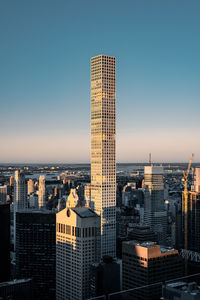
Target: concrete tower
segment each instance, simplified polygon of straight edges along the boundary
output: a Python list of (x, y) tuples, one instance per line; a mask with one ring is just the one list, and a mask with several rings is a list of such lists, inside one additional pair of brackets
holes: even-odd
[(102, 55), (91, 58), (91, 208), (94, 208), (95, 212), (101, 216), (101, 256), (108, 255), (115, 257), (116, 253), (116, 82), (115, 57)]

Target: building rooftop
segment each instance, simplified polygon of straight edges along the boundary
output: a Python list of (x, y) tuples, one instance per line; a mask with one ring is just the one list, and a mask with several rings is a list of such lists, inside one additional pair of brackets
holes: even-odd
[(181, 293), (181, 292), (185, 294), (185, 293), (193, 295), (198, 295), (196, 294), (200, 295), (200, 286), (195, 282), (186, 283), (188, 282), (177, 281), (179, 282), (175, 282), (168, 284), (167, 285), (168, 288), (172, 288)]
[(15, 280), (0, 283), (0, 288), (2, 287), (11, 286), (16, 284), (20, 284), (25, 283), (32, 281), (32, 279), (13, 279)]
[(71, 208), (71, 210), (73, 210), (76, 214), (82, 218), (93, 217), (98, 216), (94, 211), (89, 208), (85, 207), (77, 207), (75, 208)]
[(142, 248), (147, 249), (149, 254), (152, 253), (154, 255), (159, 256), (159, 253), (162, 256), (169, 254), (167, 253), (171, 254), (174, 253), (178, 253), (178, 251), (171, 247), (166, 247), (158, 245), (156, 242), (148, 241), (142, 242), (133, 240), (131, 241), (126, 241), (122, 243), (127, 244), (133, 246)]
[(42, 210), (32, 208), (28, 208), (26, 209), (22, 209), (24, 210), (17, 211), (17, 213), (24, 214), (54, 214), (57, 212), (53, 210), (44, 209), (40, 209)]

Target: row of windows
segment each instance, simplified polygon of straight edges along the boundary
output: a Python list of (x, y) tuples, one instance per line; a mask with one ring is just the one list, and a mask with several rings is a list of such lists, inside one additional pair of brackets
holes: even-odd
[(80, 228), (68, 225), (57, 223), (57, 232), (63, 233), (74, 236), (79, 237), (87, 238), (88, 237), (95, 237), (97, 234), (97, 229), (96, 227)]

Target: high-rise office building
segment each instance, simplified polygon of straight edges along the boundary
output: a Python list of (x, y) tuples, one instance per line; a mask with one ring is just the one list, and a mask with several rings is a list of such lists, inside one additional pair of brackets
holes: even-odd
[(66, 208), (56, 214), (56, 300), (84, 300), (90, 298), (90, 270), (91, 264), (100, 261), (100, 217), (95, 212), (88, 208), (84, 207), (79, 207), (77, 208)]
[(108, 255), (115, 257), (116, 253), (116, 82), (115, 57), (102, 55), (91, 58), (91, 207), (94, 208), (95, 212), (101, 216), (101, 256)]
[(25, 177), (24, 172), (21, 170), (17, 170), (16, 172), (15, 170), (14, 183), (14, 212), (13, 217), (14, 215), (13, 221), (14, 229), (13, 227), (14, 237), (14, 250), (16, 246), (16, 212), (19, 211), (24, 210), (28, 208), (27, 193)]
[(40, 175), (39, 180), (39, 185), (38, 198), (38, 202), (39, 208), (44, 208), (46, 204), (45, 197), (46, 197), (45, 188), (45, 177), (44, 175)]
[(34, 193), (34, 180), (33, 179), (29, 179), (27, 183), (27, 194), (30, 195), (32, 193)]
[[(124, 290), (142, 286), (149, 285), (160, 282), (172, 279), (181, 277), (183, 274), (183, 266), (181, 257), (179, 255), (178, 250), (167, 248), (162, 247), (153, 242), (147, 242), (127, 241), (123, 242), (122, 251), (123, 288)], [(151, 300), (157, 300), (161, 298), (162, 292), (162, 287), (160, 283), (159, 285), (151, 286), (134, 291), (126, 294), (124, 299)]]
[(40, 210), (38, 211), (30, 209), (26, 211), (21, 211), (16, 213), (16, 273), (17, 279), (29, 278), (33, 278), (33, 283), (34, 299), (44, 299), (55, 300), (56, 265), (56, 213), (46, 210)]
[(156, 234), (158, 238), (159, 244), (166, 244), (167, 224), (167, 212), (164, 207), (164, 195), (163, 172), (163, 167), (159, 166), (146, 166), (144, 170), (144, 222), (151, 227)]
[(25, 177), (23, 171), (19, 170), (18, 170), (16, 171), (15, 172), (14, 190), (14, 201), (15, 211), (23, 210), (27, 208), (28, 206), (26, 191), (26, 186)]
[(0, 282), (7, 281), (10, 279), (10, 205), (7, 203), (0, 202)]
[[(187, 237), (188, 241), (187, 246), (188, 244), (188, 250), (191, 250), (196, 252), (200, 252), (200, 192), (193, 192), (189, 191), (188, 194), (188, 210), (187, 215), (188, 213), (187, 220), (188, 224), (187, 229), (188, 227)], [(183, 217), (183, 222), (185, 221)]]
[(195, 167), (194, 180), (194, 190), (195, 192), (199, 192), (200, 194), (200, 167), (196, 168)]

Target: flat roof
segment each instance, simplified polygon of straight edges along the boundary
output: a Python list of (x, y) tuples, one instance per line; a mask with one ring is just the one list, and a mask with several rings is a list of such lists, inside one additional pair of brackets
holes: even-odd
[(93, 217), (99, 216), (94, 212), (94, 211), (89, 208), (85, 207), (78, 207), (74, 208), (71, 208), (71, 210), (72, 210), (78, 215), (82, 218)]

